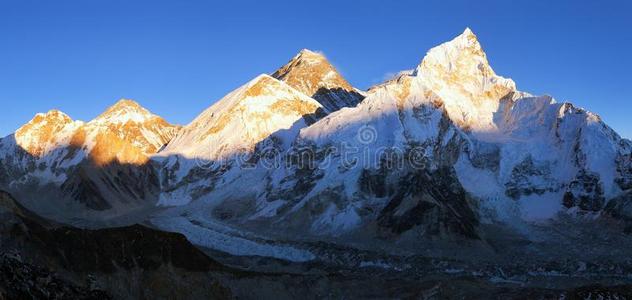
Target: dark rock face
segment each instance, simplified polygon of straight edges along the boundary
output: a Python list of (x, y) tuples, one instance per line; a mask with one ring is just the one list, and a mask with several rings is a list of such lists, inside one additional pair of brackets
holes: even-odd
[(0, 163), (0, 186), (2, 186), (6, 185), (9, 181), (9, 172), (7, 169), (7, 168), (3, 162), (1, 165)]
[(378, 223), (381, 228), (394, 233), (400, 234), (417, 226), (421, 227), (424, 234), (428, 236), (438, 236), (444, 234), (456, 234), (475, 239), (479, 238), (476, 229), (478, 222), (478, 218), (471, 206), (469, 197), (458, 181), (453, 170), (446, 167), (431, 173), (424, 171), (412, 173), (402, 179), (396, 193), (381, 212), (378, 218)]
[(352, 90), (348, 90), (341, 88), (319, 88), (311, 97), (315, 99), (329, 110), (333, 112), (345, 107), (354, 107), (364, 99), (364, 96), (357, 92)]
[(569, 185), (563, 199), (563, 203), (567, 208), (576, 207), (586, 211), (598, 211), (602, 209), (605, 202), (603, 191), (599, 176), (584, 170), (581, 170)]
[(616, 182), (622, 190), (627, 190), (632, 189), (632, 152), (627, 154), (621, 155), (618, 157), (616, 162), (617, 166), (617, 172), (619, 173), (619, 177), (615, 179)]
[[(35, 162), (33, 157), (21, 148), (15, 149), (14, 155), (10, 155), (3, 158), (0, 164), (0, 188), (1, 188), (6, 190), (14, 179), (19, 178), (25, 174), (27, 170), (31, 170), (35, 169)], [(3, 144), (8, 140), (14, 142), (12, 134), (11, 136), (0, 139), (0, 151), (7, 151), (7, 146)]]
[(560, 186), (552, 176), (549, 164), (546, 163), (536, 164), (530, 155), (519, 164), (515, 166), (512, 172), (510, 181), (505, 184), (506, 188), (506, 195), (516, 200), (522, 196), (526, 196), (534, 194), (542, 195), (546, 192), (553, 192), (558, 190)]
[[(66, 148), (60, 148), (42, 157), (34, 156), (20, 147), (5, 150), (13, 151), (4, 157), (0, 166), (0, 188), (11, 192), (20, 198), (37, 198), (42, 197), (42, 193), (53, 194), (58, 200), (65, 199), (81, 203), (87, 208), (96, 212), (101, 212), (128, 206), (132, 209), (140, 206), (156, 202), (160, 189), (160, 185), (157, 168), (150, 162), (140, 164), (122, 163), (116, 160), (100, 166), (92, 159), (86, 159), (76, 165), (69, 167), (63, 166), (65, 161), (71, 160), (81, 149), (74, 146), (70, 146)], [(46, 182), (41, 182), (38, 177), (32, 176), (33, 172), (46, 170), (59, 177), (63, 176), (67, 179), (59, 186)], [(1, 143), (15, 143), (14, 136), (3, 138)], [(36, 206), (23, 203), (36, 212), (41, 213)]]
[(104, 210), (112, 208), (111, 206), (99, 191), (98, 186), (88, 177), (87, 173), (80, 169), (78, 172), (73, 174), (61, 187), (62, 192), (69, 195), (73, 198), (86, 205), (86, 207), (97, 210)]
[(359, 183), (360, 191), (365, 194), (369, 196), (376, 197), (380, 198), (392, 195), (393, 194), (392, 185), (387, 184), (388, 168), (386, 168), (384, 163), (380, 163), (380, 168), (376, 169), (364, 169), (361, 174), (359, 179)]
[(288, 186), (288, 188), (275, 189), (270, 185), (268, 188), (268, 200), (286, 199), (290, 201), (278, 211), (284, 212), (300, 201), (304, 197), (313, 189), (319, 179), (325, 175), (322, 169), (317, 166), (329, 154), (329, 150), (325, 149), (321, 151), (312, 145), (307, 145), (292, 150), (284, 159), (284, 167), (290, 171), (290, 175), (285, 178), (281, 181), (282, 186)]
[(180, 157), (176, 157), (176, 162), (170, 167), (163, 165), (161, 171), (162, 192), (168, 193), (183, 187), (195, 182), (204, 180), (208, 184), (201, 186), (195, 186), (190, 189), (190, 195), (193, 200), (197, 199), (213, 191), (216, 183), (221, 177), (225, 173), (230, 170), (233, 166), (231, 163), (227, 162), (216, 163), (212, 162), (199, 162), (199, 166), (191, 169), (189, 171), (180, 181), (175, 181), (176, 173), (180, 167)]
[(0, 253), (0, 299), (112, 299), (107, 293), (101, 290), (80, 287), (59, 278), (47, 269), (31, 265), (22, 261), (20, 255), (13, 253)]
[(62, 193), (94, 210), (100, 211), (109, 209), (113, 207), (111, 200), (107, 199), (120, 199), (120, 201), (130, 203), (147, 201), (151, 202), (152, 199), (157, 199), (160, 189), (159, 180), (155, 170), (151, 165), (131, 165), (115, 163), (104, 166), (94, 166), (92, 162), (86, 161), (73, 168), (69, 173), (68, 178), (61, 186)]
[(616, 219), (621, 221), (625, 227), (624, 231), (629, 234), (632, 233), (632, 191), (627, 191), (627, 192), (615, 198), (610, 200), (604, 209), (605, 213), (610, 216)]
[(222, 266), (209, 258), (187, 241), (185, 237), (179, 234), (159, 231), (138, 225), (128, 227), (93, 230), (87, 230), (68, 227), (63, 227), (49, 230), (31, 223), (28, 234), (46, 247), (49, 254), (59, 258), (63, 266), (69, 270), (81, 272), (96, 272), (111, 273), (120, 269), (129, 270), (137, 268), (144, 270), (155, 270), (164, 265), (169, 265), (189, 271), (200, 271), (220, 270)]
[(497, 145), (485, 143), (477, 141), (473, 141), (471, 147), (473, 151), (469, 151), (470, 153), (470, 160), (473, 166), (477, 168), (484, 169), (488, 169), (497, 172), (500, 166), (500, 149)]

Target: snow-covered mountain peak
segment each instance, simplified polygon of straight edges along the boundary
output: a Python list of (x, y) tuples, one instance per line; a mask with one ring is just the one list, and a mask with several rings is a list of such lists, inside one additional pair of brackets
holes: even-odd
[(110, 107), (110, 110), (124, 109), (128, 108), (139, 109), (143, 109), (141, 105), (137, 102), (131, 99), (121, 98), (123, 99), (118, 100), (114, 105)]
[(14, 135), (16, 146), (38, 159), (58, 149), (61, 156), (50, 156), (46, 160), (67, 160), (73, 164), (81, 162), (84, 158), (88, 158), (97, 165), (104, 165), (113, 161), (138, 164), (143, 163), (147, 160), (148, 155), (154, 154), (172, 139), (179, 127), (170, 124), (160, 117), (152, 114), (137, 103), (130, 100), (121, 100), (90, 122), (74, 121), (67, 115), (57, 110), (38, 114), (29, 122), (16, 131)]
[(52, 150), (56, 147), (75, 129), (84, 124), (80, 121), (74, 121), (66, 114), (58, 110), (53, 109), (45, 113), (38, 113), (29, 122), (18, 129), (14, 135), (17, 145), (30, 154), (34, 156), (40, 156)]
[(108, 123), (123, 123), (132, 122), (141, 123), (154, 118), (157, 116), (154, 115), (135, 101), (127, 99), (121, 99), (91, 122)]
[(72, 122), (72, 119), (66, 114), (56, 109), (52, 109), (45, 113), (37, 113), (35, 116), (29, 123), (34, 122), (54, 121), (58, 121), (66, 123)]
[(92, 160), (98, 164), (105, 164), (115, 160), (119, 162), (139, 164), (147, 161), (147, 156), (155, 153), (171, 140), (180, 127), (169, 123), (162, 118), (152, 113), (133, 100), (121, 99), (96, 118), (82, 126), (74, 135), (72, 143), (76, 146), (84, 146)]
[(291, 60), (301, 60), (305, 62), (312, 63), (319, 63), (327, 60), (323, 53), (318, 51), (313, 51), (309, 49), (303, 49)]
[(138, 205), (143, 201), (150, 201), (157, 188), (153, 170), (147, 163), (149, 156), (155, 153), (171, 140), (179, 128), (152, 114), (133, 101), (123, 99), (90, 122), (75, 121), (56, 109), (44, 114), (38, 114), (28, 123), (20, 128), (15, 134), (0, 140), (0, 182), (5, 188), (36, 196), (30, 198), (39, 201), (44, 198), (64, 205), (29, 203), (41, 213), (62, 216), (70, 215), (78, 209), (85, 207), (95, 210), (111, 210), (115, 215), (118, 208), (127, 209)]
[[(451, 40), (429, 50), (419, 66), (415, 70), (414, 74), (436, 81), (453, 85), (460, 85), (469, 92), (479, 92), (488, 88), (492, 85), (501, 85), (510, 90), (515, 90), (515, 84), (512, 80), (503, 78), (498, 76), (491, 67), (483, 50), (475, 34), (467, 27), (462, 34)], [(474, 81), (480, 81), (482, 82), (468, 88), (467, 84), (473, 84)]]
[(468, 50), (471, 51), (470, 54), (482, 57), (485, 57), (485, 53), (483, 52), (482, 47), (478, 40), (477, 36), (474, 33), (470, 28), (466, 28), (462, 33), (451, 40), (433, 48), (429, 52), (429, 54), (432, 53), (448, 52), (455, 53)]
[(424, 58), (413, 74), (417, 76), (424, 86), (432, 91), (442, 98), (446, 105), (446, 109), (452, 120), (463, 129), (474, 131), (491, 131), (496, 130), (496, 126), (493, 122), (493, 115), (499, 108), (500, 99), (517, 91), (515, 83), (511, 80), (499, 76), (493, 71), (481, 46), (475, 34), (468, 27), (463, 33), (452, 40), (431, 49)]
[(286, 64), (273, 73), (272, 76), (287, 83), (302, 92), (309, 96), (313, 96), (320, 88), (336, 87), (341, 88), (352, 89), (351, 85), (345, 80), (329, 62), (324, 55), (307, 49), (303, 49)]
[(313, 51), (307, 49), (303, 49), (286, 64), (273, 73), (272, 76), (286, 83), (304, 94), (313, 98), (320, 102), (324, 107), (331, 111), (337, 110), (343, 107), (349, 107), (354, 106), (362, 100), (364, 96), (354, 88), (347, 81), (326, 58), (322, 53)]

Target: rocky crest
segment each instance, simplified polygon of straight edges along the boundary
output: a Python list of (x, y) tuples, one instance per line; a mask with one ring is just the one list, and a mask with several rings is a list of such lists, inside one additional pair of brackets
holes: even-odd
[(352, 107), (358, 104), (364, 97), (361, 92), (351, 86), (328, 61), (322, 53), (311, 51), (307, 49), (303, 49), (285, 65), (280, 68), (271, 75), (276, 78), (286, 83), (301, 92), (315, 99), (329, 111), (332, 112), (340, 109), (344, 107)]

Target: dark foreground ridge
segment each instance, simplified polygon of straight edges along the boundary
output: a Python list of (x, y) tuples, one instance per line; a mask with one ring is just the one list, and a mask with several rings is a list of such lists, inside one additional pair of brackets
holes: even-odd
[(18, 204), (9, 194), (0, 191), (1, 244), (0, 251), (6, 252), (0, 256), (0, 291), (5, 299), (107, 299), (111, 296), (116, 299), (163, 298), (202, 298), (225, 299), (231, 297), (230, 291), (217, 282), (217, 274), (232, 271), (207, 256), (180, 234), (160, 231), (140, 225), (93, 230), (63, 226), (38, 217)]
[(0, 253), (0, 299), (111, 299), (110, 295), (102, 290), (85, 287), (81, 287), (73, 284), (60, 278), (45, 268), (39, 267), (23, 262), (20, 255), (16, 253)]

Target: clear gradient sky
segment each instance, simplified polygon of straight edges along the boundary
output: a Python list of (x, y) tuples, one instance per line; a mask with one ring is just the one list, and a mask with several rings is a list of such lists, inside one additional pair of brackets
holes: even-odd
[(261, 73), (269, 73), (285, 63), (303, 47), (322, 51), (352, 84), (363, 89), (382, 81), (387, 74), (415, 67), (430, 48), (459, 35), (467, 25), (477, 34), (495, 71), (500, 75), (514, 79), (519, 89), (536, 94), (551, 94), (559, 101), (569, 101), (597, 113), (624, 137), (632, 138), (632, 1), (463, 1), (220, 1), (63, 1), (0, 0), (0, 136), (8, 135), (36, 114), (56, 107), (75, 119), (90, 120), (120, 98), (131, 98), (173, 123), (186, 124), (204, 109), (230, 91)]

